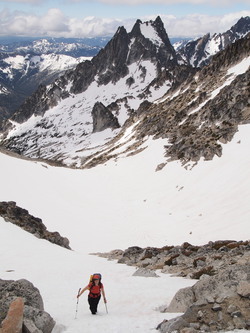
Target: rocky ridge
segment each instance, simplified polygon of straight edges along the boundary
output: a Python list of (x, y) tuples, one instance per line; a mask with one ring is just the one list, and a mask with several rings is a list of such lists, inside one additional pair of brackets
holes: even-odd
[(66, 237), (62, 237), (58, 232), (52, 232), (48, 231), (46, 227), (43, 223), (41, 219), (30, 215), (28, 211), (16, 205), (16, 203), (12, 201), (8, 202), (0, 202), (0, 216), (3, 217), (6, 222), (10, 222), (20, 227), (26, 231), (41, 239), (45, 239), (52, 243), (63, 247), (67, 249), (71, 249), (69, 245), (69, 241)]
[(193, 286), (179, 290), (174, 297), (170, 304), (164, 305), (158, 310), (163, 312), (184, 313), (178, 317), (170, 320), (166, 320), (158, 325), (159, 331), (163, 333), (176, 332), (185, 333), (208, 332), (216, 332), (237, 329), (245, 329), (250, 330), (250, 245), (250, 241), (241, 241), (225, 240), (223, 241), (210, 242), (202, 246), (193, 245), (186, 242), (180, 246), (165, 246), (161, 248), (151, 248), (153, 247), (142, 248), (135, 246), (124, 250), (115, 250), (108, 253), (98, 253), (94, 254), (112, 260), (116, 260), (120, 263), (135, 266), (137, 270), (134, 275), (147, 277), (148, 276), (157, 276), (157, 270), (169, 274), (198, 280)]
[(248, 15), (247, 17), (243, 17), (233, 26), (227, 31), (223, 33), (216, 33), (212, 36), (208, 33), (202, 37), (187, 42), (181, 43), (180, 42), (175, 45), (176, 53), (177, 51), (178, 62), (188, 64), (195, 67), (203, 67), (210, 63), (211, 57), (220, 51), (224, 50), (228, 46), (238, 40), (242, 38), (248, 34), (250, 30), (250, 18)]
[[(50, 108), (58, 104), (61, 99), (66, 99), (72, 94), (79, 94), (87, 90), (89, 86), (93, 81), (97, 80), (98, 86), (106, 85), (111, 82), (114, 84), (129, 73), (128, 66), (139, 61), (148, 60), (152, 61), (156, 64), (159, 71), (161, 71), (163, 66), (170, 69), (177, 65), (176, 55), (174, 49), (169, 40), (160, 18), (158, 17), (155, 21), (150, 23), (160, 35), (161, 41), (158, 46), (143, 35), (140, 29), (142, 22), (138, 20), (129, 34), (124, 27), (120, 27), (114, 36), (102, 50), (90, 61), (86, 61), (78, 64), (75, 70), (68, 71), (48, 88), (42, 87), (32, 96), (24, 104), (14, 115), (11, 120), (22, 123), (28, 119), (32, 114), (37, 115), (43, 115)], [(41, 102), (34, 108), (35, 101)], [(142, 76), (145, 75), (144, 71), (147, 70), (142, 68)], [(126, 83), (130, 85), (131, 81)], [(67, 88), (70, 83), (70, 89)], [(174, 75), (172, 77), (174, 81)]]
[[(222, 156), (222, 144), (230, 142), (240, 125), (249, 123), (249, 67), (249, 35), (231, 44), (212, 58), (210, 64), (200, 69), (178, 64), (176, 53), (171, 45), (159, 16), (154, 22), (142, 22), (138, 20), (129, 34), (122, 26), (102, 51), (90, 61), (79, 64), (74, 71), (69, 71), (49, 86), (38, 89), (15, 114), (6, 125), (1, 137), (1, 145), (5, 148), (30, 158), (48, 160), (75, 168), (90, 168), (109, 160), (133, 155), (147, 148), (147, 138), (161, 138), (166, 140), (163, 163), (155, 168), (159, 171), (168, 161), (181, 160), (184, 165), (189, 162), (196, 163), (201, 159), (210, 160), (216, 155)], [(99, 131), (105, 132), (102, 142), (95, 146), (94, 134)], [(128, 138), (127, 132), (132, 133)]]
[(22, 52), (17, 52), (12, 54), (4, 53), (0, 53), (0, 92), (1, 96), (0, 105), (0, 130), (4, 120), (10, 118), (20, 106), (24, 103), (25, 99), (37, 90), (40, 85), (47, 85), (55, 81), (59, 77), (64, 74), (66, 70), (75, 68), (79, 62), (85, 61), (86, 57), (75, 58), (67, 55), (59, 54), (40, 54), (32, 52), (24, 55)]
[[(211, 160), (216, 155), (220, 157), (222, 153), (222, 145), (231, 141), (239, 126), (250, 122), (249, 93), (250, 70), (249, 65), (250, 35), (229, 46), (223, 51), (213, 57), (211, 64), (196, 72), (194, 76), (189, 78), (180, 85), (169, 90), (167, 94), (152, 104), (145, 100), (137, 110), (124, 125), (120, 133), (109, 144), (103, 152), (99, 151), (85, 160), (85, 167), (92, 167), (109, 159), (121, 156), (128, 156), (146, 148), (148, 137), (166, 139), (165, 152), (166, 161), (157, 166), (156, 170), (161, 170), (169, 161), (180, 160), (185, 166), (196, 164), (200, 159)], [(128, 140), (124, 140), (126, 149), (122, 150), (121, 139), (129, 128), (133, 129), (130, 139), (132, 144), (128, 146)], [(238, 68), (245, 62), (247, 70), (239, 73)]]
[[(161, 96), (172, 86), (178, 84), (191, 75), (190, 68), (186, 66), (178, 66), (175, 51), (169, 39), (159, 16), (155, 21), (145, 22), (138, 20), (129, 34), (124, 27), (120, 27), (107, 45), (90, 61), (79, 64), (74, 71), (68, 71), (52, 84), (46, 87), (42, 86), (29, 98), (25, 102), (7, 123), (3, 125), (2, 139), (6, 148), (30, 157), (44, 159), (46, 155), (55, 161), (63, 163), (68, 152), (63, 151), (65, 144), (63, 138), (71, 141), (74, 146), (78, 145), (71, 166), (81, 165), (81, 156), (85, 160), (86, 155), (91, 154), (90, 150), (85, 148), (89, 138), (95, 131), (93, 124), (92, 110), (96, 103), (101, 103), (112, 112), (121, 127), (144, 99), (154, 100), (154, 95)], [(33, 114), (36, 118), (36, 125), (20, 135), (14, 135), (15, 128), (29, 121)], [(12, 128), (14, 132), (10, 139), (6, 137)], [(105, 127), (113, 128), (112, 124)], [(30, 141), (35, 142), (31, 147)], [(54, 110), (56, 114), (49, 111)]]

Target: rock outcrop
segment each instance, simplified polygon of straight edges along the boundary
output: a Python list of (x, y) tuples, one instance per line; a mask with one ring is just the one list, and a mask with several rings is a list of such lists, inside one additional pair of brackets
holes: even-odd
[(192, 329), (192, 332), (218, 332), (223, 330), (230, 331), (236, 329), (250, 329), (250, 297), (248, 295), (250, 291), (250, 265), (248, 260), (248, 264), (242, 265), (234, 265), (223, 270), (214, 276), (204, 275), (194, 286), (180, 290), (165, 310), (165, 312), (185, 312), (182, 316), (171, 320), (162, 322), (158, 327), (161, 333), (166, 333), (175, 331), (182, 332)]
[(118, 120), (108, 108), (104, 106), (101, 102), (96, 102), (92, 110), (93, 124), (93, 133), (102, 131), (108, 128), (115, 129), (120, 127)]
[(11, 201), (9, 202), (0, 202), (0, 216), (2, 216), (6, 222), (10, 222), (18, 226), (34, 235), (39, 238), (47, 240), (54, 244), (64, 247), (64, 248), (71, 249), (69, 245), (69, 241), (66, 237), (62, 237), (58, 232), (52, 232), (48, 231), (46, 227), (43, 223), (41, 219), (30, 215), (28, 211), (24, 209), (17, 206), (15, 202)]
[(144, 276), (154, 276), (154, 271), (159, 269), (164, 273), (172, 274), (176, 276), (185, 277), (198, 280), (198, 282), (191, 287), (185, 288), (178, 291), (170, 304), (164, 305), (159, 309), (163, 312), (184, 313), (184, 314), (171, 320), (166, 320), (159, 324), (158, 328), (160, 332), (164, 333), (173, 332), (188, 333), (209, 332), (218, 332), (223, 330), (244, 329), (250, 329), (250, 241), (242, 241), (225, 240), (221, 241), (211, 242), (202, 246), (195, 246), (186, 242), (180, 246), (167, 246), (160, 248), (143, 248), (135, 246), (129, 248), (124, 251), (120, 250), (116, 250), (106, 253), (97, 255), (111, 259), (118, 260), (118, 262), (137, 267), (138, 269), (135, 275)]
[(2, 333), (19, 333), (23, 332), (34, 333), (32, 332), (41, 333), (51, 333), (55, 323), (53, 319), (44, 309), (43, 301), (39, 291), (32, 283), (24, 279), (15, 281), (11, 280), (0, 280), (0, 321), (2, 328)]
[(3, 321), (1, 327), (2, 325), (2, 329), (0, 332), (3, 333), (11, 333), (9, 332), (16, 333), (22, 333), (23, 321), (24, 300), (20, 297), (18, 297), (11, 303), (6, 317)]
[[(155, 103), (148, 107), (144, 114), (140, 113), (140, 122), (135, 128), (137, 139), (143, 141), (144, 137), (152, 135), (155, 139), (162, 138), (168, 138), (168, 143), (165, 147), (167, 161), (179, 160), (184, 164), (191, 162), (197, 163), (200, 159), (211, 160), (216, 155), (220, 157), (222, 154), (222, 145), (231, 141), (234, 135), (238, 130), (238, 126), (250, 122), (249, 99), (250, 68), (240, 75), (234, 77), (233, 70), (229, 70), (230, 67), (236, 66), (249, 56), (250, 40), (250, 35), (243, 39), (239, 40), (220, 53), (213, 57), (211, 64), (200, 70), (192, 80), (188, 80), (177, 88), (175, 92), (170, 90), (162, 103)], [(228, 79), (231, 75), (232, 79)]]

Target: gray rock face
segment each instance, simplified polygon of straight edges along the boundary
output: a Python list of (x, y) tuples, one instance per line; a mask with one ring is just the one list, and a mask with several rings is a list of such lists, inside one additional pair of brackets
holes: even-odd
[(169, 273), (179, 276), (193, 278), (199, 281), (191, 287), (180, 289), (176, 294), (170, 304), (162, 305), (160, 308), (162, 312), (181, 313), (185, 314), (171, 320), (164, 320), (158, 327), (159, 331), (163, 333), (173, 332), (177, 333), (214, 332), (237, 329), (249, 329), (250, 305), (250, 241), (218, 240), (220, 241), (210, 242), (202, 246), (195, 246), (186, 242), (179, 246), (166, 246), (162, 248), (149, 248), (131, 247), (122, 252), (121, 250), (100, 255), (111, 259), (118, 260), (119, 263), (123, 263), (137, 267), (141, 277), (145, 271), (153, 271), (160, 268), (163, 273)]
[(96, 102), (92, 110), (93, 124), (93, 133), (102, 131), (108, 128), (115, 129), (120, 127), (118, 120), (107, 107), (106, 107), (100, 102)]
[[(16, 112), (11, 119), (17, 122), (21, 123), (25, 121), (33, 114), (38, 115), (42, 115), (50, 108), (57, 105), (58, 101), (67, 98), (70, 93), (77, 94), (85, 91), (98, 75), (98, 85), (105, 85), (111, 82), (116, 82), (128, 74), (128, 65), (140, 59), (147, 59), (154, 60), (158, 65), (159, 69), (163, 66), (167, 65), (172, 67), (177, 64), (175, 51), (169, 40), (161, 19), (158, 17), (155, 21), (149, 23), (154, 24), (164, 42), (158, 48), (147, 38), (142, 35), (139, 28), (141, 21), (138, 20), (129, 34), (124, 27), (120, 27), (114, 36), (104, 48), (90, 61), (86, 61), (77, 65), (75, 69), (68, 71), (47, 88), (44, 86), (39, 87), (37, 91), (27, 99), (24, 103)], [(67, 91), (66, 87), (69, 82), (72, 82), (71, 91)], [(131, 38), (134, 41), (130, 51)], [(8, 124), (4, 125), (7, 129)]]
[(215, 34), (212, 37), (209, 33), (198, 39), (187, 42), (184, 46), (180, 46), (177, 50), (177, 54), (178, 60), (187, 64), (197, 67), (203, 67), (211, 61), (211, 57), (216, 53), (215, 47), (219, 51), (223, 50), (229, 45), (233, 43), (237, 40), (244, 37), (250, 30), (250, 16), (242, 18), (233, 26), (227, 31), (223, 33)]
[[(48, 87), (42, 87), (11, 117), (14, 122), (25, 122), (32, 114), (43, 116), (33, 129), (30, 125), (21, 136), (17, 133), (7, 137), (13, 122), (5, 123), (0, 143), (6, 149), (31, 158), (48, 160), (73, 167), (90, 168), (103, 163), (124, 153), (121, 149), (114, 155), (115, 147), (125, 147), (120, 141), (121, 136), (125, 135), (127, 128), (133, 124), (133, 138), (128, 138), (131, 144), (126, 147), (127, 157), (145, 150), (144, 142), (150, 136), (155, 139), (162, 138), (169, 142), (165, 147), (165, 161), (155, 168), (160, 171), (166, 163), (179, 159), (183, 165), (193, 165), (202, 159), (209, 160), (222, 155), (223, 144), (231, 141), (238, 129), (239, 125), (249, 123), (250, 119), (249, 104), (249, 86), (250, 74), (249, 70), (235, 77), (227, 72), (249, 55), (250, 39), (248, 35), (232, 44), (212, 58), (210, 64), (200, 69), (185, 65), (178, 64), (175, 52), (169, 42), (167, 34), (160, 19), (153, 21), (142, 23), (139, 19), (129, 34), (122, 26), (109, 43), (91, 60), (78, 65), (74, 71), (69, 71)], [(94, 131), (110, 126), (110, 112), (114, 115), (120, 111), (124, 121), (121, 129), (115, 137), (99, 145), (99, 152), (89, 150), (84, 137), (91, 133), (90, 121), (74, 124), (76, 131), (68, 132), (63, 129), (70, 113), (75, 109), (75, 104), (68, 107), (62, 100), (83, 92), (87, 92), (92, 82), (98, 83), (96, 90), (109, 83), (115, 84), (120, 81), (125, 87), (121, 95), (115, 93), (112, 99), (109, 95), (107, 103), (109, 112), (103, 107), (99, 118), (95, 117)], [(140, 85), (148, 75), (148, 66), (144, 64), (138, 65), (140, 80), (137, 93), (134, 86), (137, 71), (132, 70), (131, 64), (138, 64), (139, 59), (149, 61), (157, 70), (146, 88), (140, 89)], [(86, 156), (80, 157), (78, 148), (69, 158), (69, 152), (65, 151), (64, 140), (72, 140), (73, 147), (79, 138), (82, 145), (81, 152), (86, 152)], [(55, 126), (53, 120), (46, 111), (60, 102), (61, 111), (59, 116), (61, 120), (59, 126)], [(152, 91), (166, 86), (166, 95), (155, 103), (148, 103), (145, 101), (153, 96)], [(149, 24), (157, 33), (157, 39), (153, 41), (143, 30)], [(120, 99), (136, 99), (136, 105), (142, 102), (141, 106), (136, 111), (129, 102)], [(95, 103), (92, 99), (86, 108), (87, 115)], [(97, 94), (95, 101), (102, 102), (101, 94)], [(111, 119), (111, 126), (117, 126), (116, 122)], [(85, 111), (84, 104), (81, 104), (81, 112)], [(121, 81), (129, 73), (126, 82)], [(202, 40), (201, 51), (206, 43)]]
[(31, 325), (31, 321), (35, 327), (42, 332), (50, 332), (52, 331), (54, 326), (55, 326), (55, 322), (51, 316), (46, 312), (30, 306), (25, 306), (24, 309), (24, 317), (27, 318), (26, 327), (28, 326), (28, 322), (30, 326)]
[(15, 202), (0, 202), (0, 215), (8, 222), (10, 222), (35, 235), (36, 237), (48, 240), (50, 242), (66, 248), (70, 250), (69, 241), (67, 238), (63, 237), (57, 232), (49, 232), (46, 227), (43, 223), (41, 219), (30, 215), (28, 211), (24, 209), (17, 206)]
[[(172, 332), (173, 325), (177, 327), (177, 332), (183, 332), (184, 329), (197, 327), (194, 332), (199, 332), (204, 330), (210, 332), (218, 332), (223, 330), (244, 329), (249, 329), (249, 325), (248, 320), (250, 313), (249, 307), (250, 303), (250, 298), (240, 296), (237, 291), (237, 284), (246, 283), (249, 278), (250, 268), (250, 264), (247, 265), (236, 265), (227, 268), (213, 277), (207, 276), (198, 281), (194, 286), (180, 290), (175, 296), (165, 311), (168, 312), (179, 312), (180, 309), (184, 314), (177, 318), (167, 321), (162, 322), (159, 326), (159, 330), (163, 333)], [(186, 298), (187, 295), (192, 297)]]
[[(155, 138), (168, 138), (169, 143), (165, 148), (167, 161), (180, 160), (184, 165), (191, 161), (195, 163), (201, 159), (210, 160), (216, 155), (220, 157), (222, 154), (222, 147), (221, 143), (229, 143), (238, 129), (238, 125), (244, 124), (250, 122), (250, 115), (248, 102), (249, 92), (250, 71), (249, 69), (243, 74), (236, 77), (232, 83), (221, 88), (226, 79), (227, 67), (230, 64), (237, 64), (248, 56), (248, 51), (250, 47), (250, 36), (236, 42), (228, 47), (227, 49), (213, 57), (211, 64), (203, 68), (192, 80), (188, 80), (176, 89), (176, 97), (173, 98), (174, 92), (170, 90), (165, 100), (161, 105), (153, 104), (149, 106), (146, 113), (140, 115), (140, 122), (136, 128), (137, 132), (137, 139), (142, 140), (146, 135), (151, 135)], [(214, 91), (218, 92), (215, 96), (211, 97)]]
[[(5, 309), (6, 312), (8, 308), (10, 303), (14, 298), (19, 297), (23, 297), (25, 300), (25, 305), (30, 306), (32, 306), (42, 311), (44, 310), (44, 306), (42, 298), (38, 289), (30, 282), (24, 279), (19, 280), (15, 281), (9, 280), (0, 280), (0, 293), (1, 305), (1, 309)], [(0, 320), (3, 320), (2, 316)]]
[(19, 297), (21, 297), (24, 301), (23, 321), (26, 332), (31, 333), (35, 332), (40, 333), (51, 333), (54, 326), (55, 326), (55, 322), (51, 316), (46, 312), (44, 311), (44, 307), (42, 298), (38, 289), (30, 282), (24, 279), (15, 281), (11, 280), (0, 280), (0, 323), (3, 321), (7, 314), (10, 305), (12, 301)]

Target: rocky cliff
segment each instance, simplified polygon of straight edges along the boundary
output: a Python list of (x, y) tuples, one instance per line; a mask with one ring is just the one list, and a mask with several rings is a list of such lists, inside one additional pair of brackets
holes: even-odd
[[(74, 71), (69, 71), (49, 86), (40, 87), (35, 94), (30, 97), (6, 125), (1, 135), (1, 145), (7, 149), (30, 158), (49, 160), (60, 164), (78, 168), (88, 168), (111, 159), (138, 153), (147, 147), (147, 141), (149, 137), (165, 139), (165, 162), (178, 159), (185, 164), (190, 161), (195, 163), (202, 159), (209, 160), (222, 154), (222, 144), (230, 142), (239, 125), (249, 122), (248, 88), (249, 76), (249, 35), (231, 44), (212, 58), (210, 64), (200, 69), (178, 64), (176, 52), (170, 43), (160, 17), (154, 21), (144, 22), (137, 20), (130, 34), (122, 26), (102, 51), (90, 61), (79, 64)], [(102, 142), (95, 146), (95, 133), (102, 131)], [(133, 132), (128, 140), (126, 135), (127, 131)], [(161, 169), (165, 163), (156, 168)]]
[[(138, 19), (131, 32), (127, 32), (124, 27), (120, 27), (107, 45), (90, 61), (79, 64), (74, 71), (68, 71), (51, 85), (40, 87), (23, 105), (4, 126), (5, 131), (2, 135), (5, 147), (22, 155), (42, 159), (46, 156), (53, 160), (63, 164), (66, 156), (72, 161), (69, 165), (79, 167), (92, 151), (89, 147), (89, 142), (93, 133), (97, 132), (95, 105), (102, 105), (109, 111), (110, 119), (117, 118), (115, 127), (112, 120), (110, 124), (106, 122), (105, 127), (101, 126), (98, 130), (121, 128), (126, 121), (145, 99), (152, 101), (161, 96), (173, 86), (177, 85), (193, 73), (189, 66), (178, 66), (175, 51), (169, 40), (160, 17), (154, 21), (142, 22)], [(108, 131), (104, 142), (116, 135), (118, 131)], [(75, 149), (70, 152), (65, 150), (65, 140)]]
[[(85, 160), (85, 166), (91, 167), (122, 154), (126, 156), (139, 152), (141, 148), (146, 146), (146, 141), (149, 135), (155, 139), (162, 138), (166, 140), (165, 149), (166, 162), (158, 166), (159, 171), (168, 161), (178, 160), (187, 165), (190, 161), (193, 165), (201, 159), (210, 160), (216, 155), (222, 156), (222, 144), (229, 143), (239, 126), (250, 122), (249, 96), (249, 59), (250, 39), (249, 35), (231, 45), (213, 57), (211, 64), (196, 72), (192, 79), (189, 78), (180, 85), (169, 90), (165, 96), (154, 103), (143, 102), (138, 109), (128, 121), (117, 137), (113, 140), (109, 150), (106, 149), (104, 153), (100, 152)], [(128, 139), (124, 144), (124, 151), (119, 144), (119, 153), (116, 153), (116, 142), (120, 142), (127, 128), (133, 128), (132, 143), (128, 148)]]
[(28, 211), (24, 209), (17, 206), (16, 203), (11, 201), (12, 202), (0, 202), (0, 216), (3, 217), (6, 222), (10, 222), (20, 227), (26, 231), (34, 235), (39, 238), (48, 240), (52, 243), (70, 249), (69, 242), (68, 238), (63, 237), (57, 232), (52, 232), (48, 231), (46, 227), (43, 223), (41, 219), (30, 215)]
[(37, 90), (40, 85), (47, 85), (55, 81), (59, 77), (64, 74), (66, 70), (75, 68), (77, 64), (87, 59), (83, 57), (75, 58), (66, 55), (50, 54), (40, 54), (35, 52), (25, 53), (23, 50), (11, 53), (4, 52), (0, 54), (0, 92), (1, 96), (0, 103), (0, 130), (2, 125), (2, 121), (12, 116), (15, 112), (24, 102), (26, 98), (27, 98)]
[(163, 333), (176, 332), (182, 333), (215, 332), (225, 331), (237, 329), (250, 329), (250, 260), (250, 241), (243, 241), (225, 240), (223, 241), (210, 242), (202, 246), (195, 246), (186, 242), (180, 246), (165, 246), (161, 248), (151, 248), (153, 247), (141, 248), (136, 246), (128, 248), (124, 251), (120, 250), (115, 250), (108, 253), (98, 253), (97, 255), (113, 260), (118, 260), (118, 263), (134, 266), (138, 269), (133, 275), (145, 277), (157, 277), (155, 271), (160, 270), (164, 273), (172, 274), (176, 276), (186, 277), (198, 280), (193, 286), (179, 290), (169, 304), (162, 305), (159, 310), (163, 312), (180, 313), (185, 313), (178, 317), (170, 320), (165, 320), (158, 325), (158, 330)]
[(211, 34), (209, 33), (195, 40), (184, 42), (184, 45), (180, 43), (176, 48), (178, 60), (181, 63), (189, 64), (195, 67), (202, 67), (206, 65), (210, 62), (212, 56), (221, 51), (231, 44), (244, 37), (249, 33), (250, 29), (250, 18), (249, 16), (243, 17), (233, 26), (227, 31), (223, 33), (217, 33), (211, 36)]

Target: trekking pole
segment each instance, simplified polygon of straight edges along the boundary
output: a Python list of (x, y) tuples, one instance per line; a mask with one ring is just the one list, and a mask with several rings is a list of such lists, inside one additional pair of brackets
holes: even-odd
[[(79, 297), (77, 297), (76, 311), (75, 316), (75, 320), (77, 318), (78, 306), (79, 301)], [(79, 288), (77, 296), (79, 296), (81, 289), (82, 288)]]
[(108, 314), (107, 304), (105, 302), (106, 312)]

